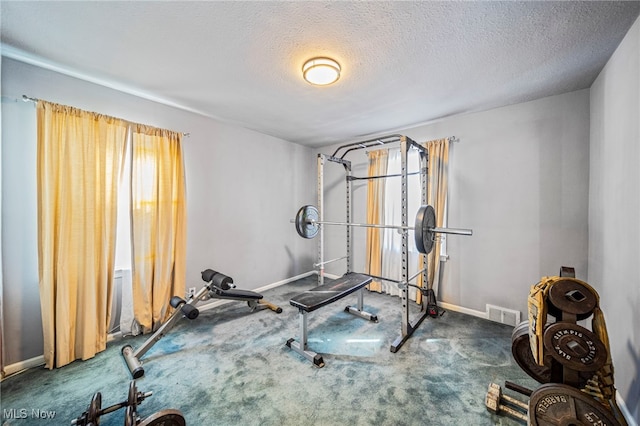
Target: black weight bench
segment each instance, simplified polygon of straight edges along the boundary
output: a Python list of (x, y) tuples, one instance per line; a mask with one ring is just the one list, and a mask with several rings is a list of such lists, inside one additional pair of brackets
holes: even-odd
[(322, 356), (314, 352), (309, 350), (307, 344), (308, 340), (307, 317), (308, 313), (330, 304), (344, 297), (357, 291), (358, 293), (358, 302), (357, 307), (351, 306), (346, 306), (345, 311), (373, 322), (378, 322), (377, 316), (371, 314), (363, 311), (363, 290), (365, 286), (371, 283), (372, 278), (366, 275), (354, 273), (348, 273), (341, 277), (328, 283), (313, 288), (295, 296), (290, 300), (290, 304), (299, 309), (300, 327), (299, 342), (292, 338), (285, 343), (289, 348), (297, 352), (312, 362), (316, 367), (324, 367), (324, 362)]

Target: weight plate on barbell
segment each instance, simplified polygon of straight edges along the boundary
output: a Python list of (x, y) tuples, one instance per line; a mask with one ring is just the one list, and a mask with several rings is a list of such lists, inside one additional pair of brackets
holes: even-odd
[(134, 406), (134, 411), (138, 404), (138, 395), (137, 388), (134, 380), (133, 379), (130, 383), (128, 394), (128, 401), (127, 405), (130, 406)]
[(512, 355), (518, 365), (531, 377), (540, 383), (549, 383), (551, 380), (551, 370), (546, 366), (539, 366), (533, 356), (529, 339), (529, 321), (524, 321), (514, 328), (512, 335)]
[(531, 426), (568, 426), (572, 425), (581, 426), (589, 425), (614, 426), (619, 426), (620, 424), (606, 407), (591, 397), (569, 386), (561, 384), (546, 384), (541, 386), (532, 393), (529, 402), (529, 420)]
[(86, 425), (97, 426), (99, 425), (99, 419), (101, 408), (101, 393), (97, 391), (94, 395), (91, 400), (88, 412), (86, 419)]
[(319, 213), (316, 207), (309, 205), (305, 205), (298, 210), (295, 221), (296, 229), (299, 235), (304, 238), (309, 239), (314, 238), (317, 234), (319, 230), (319, 224), (315, 223), (319, 220)]
[(578, 280), (573, 278), (564, 278), (558, 280), (553, 283), (549, 290), (548, 297), (548, 312), (556, 318), (561, 318), (562, 313), (566, 312), (577, 316), (577, 320), (581, 320), (589, 317), (597, 306), (598, 296), (590, 289)]
[(435, 210), (431, 205), (423, 205), (418, 210), (416, 215), (414, 233), (416, 247), (418, 252), (425, 254), (429, 254), (432, 250), (434, 245), (434, 234), (432, 230), (436, 225)]
[(125, 413), (125, 415), (124, 426), (136, 426), (137, 422), (137, 414), (136, 409), (132, 406), (127, 406)]
[(545, 349), (549, 352), (551, 356), (564, 366), (576, 371), (583, 372), (595, 372), (601, 368), (606, 362), (608, 354), (606, 348), (596, 334), (574, 323), (562, 322), (556, 322), (546, 328), (543, 336)]

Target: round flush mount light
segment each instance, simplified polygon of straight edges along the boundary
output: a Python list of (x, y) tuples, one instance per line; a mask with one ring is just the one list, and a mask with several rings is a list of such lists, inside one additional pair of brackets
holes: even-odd
[(322, 86), (331, 84), (339, 79), (341, 69), (339, 64), (335, 60), (324, 57), (316, 57), (305, 62), (302, 68), (303, 76), (306, 81), (312, 84)]

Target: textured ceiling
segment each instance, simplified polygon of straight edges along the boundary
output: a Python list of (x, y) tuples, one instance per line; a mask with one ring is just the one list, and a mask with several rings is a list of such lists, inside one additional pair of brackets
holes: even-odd
[[(35, 2), (0, 1), (2, 55), (61, 70), (198, 113), (309, 146), (320, 146), (394, 131), (455, 114), (488, 109), (589, 87), (640, 13), (640, 2), (537, 2), (525, 1), (491, 2), (354, 2), (242, 2), (127, 1)], [(342, 78), (332, 86), (313, 87), (301, 79), (302, 62), (314, 56), (330, 56), (342, 64)]]

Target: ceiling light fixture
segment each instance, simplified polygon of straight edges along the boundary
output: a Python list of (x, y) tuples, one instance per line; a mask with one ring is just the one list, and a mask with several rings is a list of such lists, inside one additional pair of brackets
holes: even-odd
[(340, 76), (341, 67), (335, 60), (324, 57), (316, 57), (305, 62), (302, 68), (303, 76), (306, 81), (312, 84), (322, 86), (331, 84), (338, 80)]

